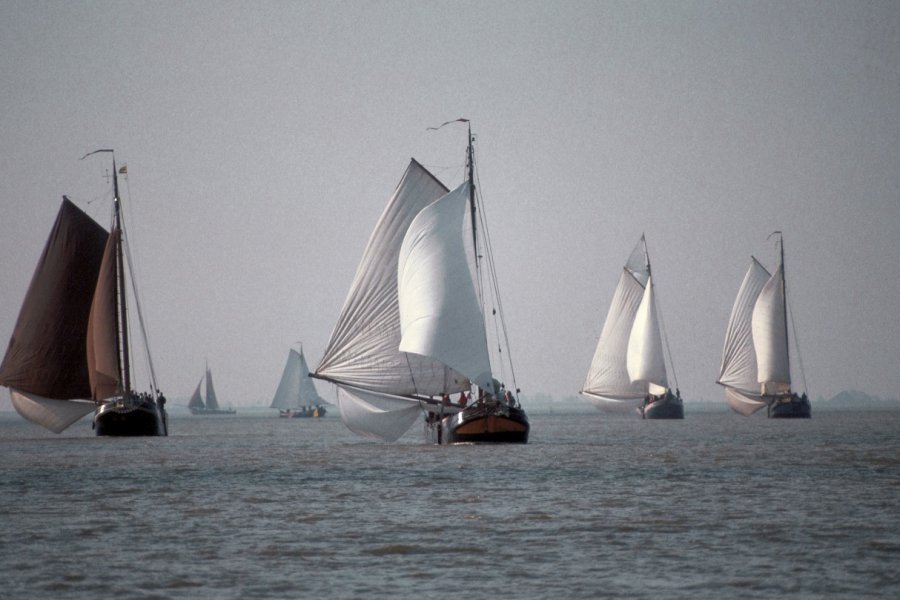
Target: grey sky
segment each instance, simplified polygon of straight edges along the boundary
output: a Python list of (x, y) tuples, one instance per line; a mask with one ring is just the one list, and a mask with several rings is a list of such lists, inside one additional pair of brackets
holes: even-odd
[(828, 397), (846, 388), (896, 398), (900, 385), (900, 4), (893, 2), (45, 2), (0, 2), (0, 342), (5, 348), (31, 275), (64, 192), (106, 226), (104, 158), (77, 159), (95, 148), (113, 147), (130, 172), (125, 194), (159, 383), (169, 397), (190, 395), (208, 358), (223, 404), (268, 404), (291, 345), (301, 340), (312, 367), (322, 355), (370, 231), (412, 156), (453, 187), (462, 179), (465, 133), (463, 128), (425, 129), (456, 117), (470, 117), (519, 384), (527, 394), (574, 395), (583, 382), (620, 269), (643, 231), (647, 240), (679, 386), (686, 399), (721, 400), (718, 371), (726, 321), (751, 253), (772, 268), (776, 249), (766, 238), (775, 229), (784, 231), (789, 291), (810, 393)]

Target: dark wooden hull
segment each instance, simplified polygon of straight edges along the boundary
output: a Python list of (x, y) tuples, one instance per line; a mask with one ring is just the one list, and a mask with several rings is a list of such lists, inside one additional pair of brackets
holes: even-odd
[(120, 399), (105, 402), (98, 407), (95, 413), (93, 425), (97, 436), (167, 436), (167, 417), (164, 409), (159, 407), (151, 400), (127, 402)]
[(768, 413), (770, 418), (811, 418), (811, 407), (808, 399), (804, 397), (799, 397), (793, 394), (789, 399), (777, 401), (770, 405)]
[(680, 397), (668, 396), (658, 400), (641, 408), (642, 415), (644, 419), (684, 419), (683, 401)]
[(425, 427), (426, 441), (439, 444), (477, 443), (527, 443), (530, 427), (526, 414), (521, 408), (505, 406), (496, 402), (483, 405), (475, 405), (455, 414), (427, 421)]

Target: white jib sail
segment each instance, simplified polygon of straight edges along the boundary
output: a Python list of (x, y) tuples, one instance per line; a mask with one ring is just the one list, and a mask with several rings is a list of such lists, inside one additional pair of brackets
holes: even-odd
[(758, 364), (757, 382), (761, 384), (763, 393), (769, 394), (789, 391), (791, 383), (787, 342), (787, 327), (785, 316), (783, 274), (783, 264), (779, 267), (761, 290), (752, 314), (752, 336)]
[(398, 293), (402, 339), (398, 348), (402, 351), (432, 358), (461, 373), (482, 388), (491, 389), (492, 377), (483, 318), (468, 260), (473, 250), (463, 234), (469, 195), (469, 182), (465, 182), (455, 190), (423, 209), (410, 224), (403, 241), (398, 259)]
[(641, 302), (636, 312), (627, 347), (627, 369), (631, 382), (646, 382), (650, 392), (657, 395), (665, 392), (667, 388), (667, 378), (660, 329), (653, 291), (652, 277), (647, 282)]

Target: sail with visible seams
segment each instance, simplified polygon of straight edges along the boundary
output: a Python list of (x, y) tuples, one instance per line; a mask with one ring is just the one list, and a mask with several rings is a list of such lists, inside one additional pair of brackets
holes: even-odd
[[(407, 231), (400, 251), (398, 269), (398, 290), (401, 333), (400, 350), (431, 358), (462, 374), (484, 390), (492, 387), (491, 368), (482, 313), (468, 259), (475, 251), (465, 243), (471, 238), (463, 234), (470, 187), (467, 180), (455, 190), (421, 210)], [(463, 379), (434, 393), (468, 388), (468, 382)]]
[(791, 392), (791, 370), (790, 366), (783, 240), (778, 231), (780, 254), (777, 270), (771, 275), (754, 258), (738, 293), (727, 328), (720, 375), (717, 382), (725, 387), (726, 401), (733, 410), (747, 416), (766, 406), (776, 407), (781, 412), (789, 404), (793, 410), (769, 415), (809, 417), (809, 404), (804, 394), (803, 400)]
[(642, 299), (635, 316), (628, 342), (626, 360), (629, 377), (632, 383), (642, 382), (648, 384), (649, 393), (657, 395), (664, 393), (668, 386), (660, 327), (653, 291), (652, 276), (647, 282)]
[(779, 265), (777, 270), (762, 288), (753, 310), (751, 324), (753, 341), (756, 349), (758, 371), (757, 378), (762, 394), (777, 394), (789, 391), (791, 383), (785, 305), (783, 265)]
[(717, 382), (726, 388), (726, 400), (732, 409), (747, 416), (762, 408), (767, 404), (760, 396), (757, 378), (757, 361), (752, 332), (752, 315), (758, 298), (763, 287), (770, 278), (770, 274), (755, 258), (751, 258), (751, 263), (743, 279), (733, 306), (726, 332), (721, 368)]
[(9, 388), (13, 406), (25, 419), (58, 433), (95, 409), (88, 366), (87, 349), (90, 314), (105, 247), (110, 236), (106, 230), (64, 197), (25, 297), (0, 369), (0, 384)]
[[(401, 351), (399, 347), (401, 339), (397, 268), (401, 245), (408, 228), (421, 210), (448, 192), (447, 188), (415, 160), (411, 161), (371, 235), (338, 320), (315, 374), (338, 385), (340, 410), (343, 421), (353, 430), (389, 441), (396, 440), (403, 432), (397, 433), (400, 427), (393, 423), (389, 427), (383, 424), (392, 419), (384, 413), (396, 413), (399, 423), (403, 423), (408, 412), (420, 406), (414, 395), (430, 395), (467, 389), (470, 383), (465, 376), (428, 357)], [(373, 395), (383, 394), (385, 399), (380, 403), (372, 400)]]

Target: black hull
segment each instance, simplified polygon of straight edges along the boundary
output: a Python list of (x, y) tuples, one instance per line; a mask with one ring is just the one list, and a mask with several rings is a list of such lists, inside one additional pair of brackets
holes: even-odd
[(641, 411), (643, 419), (684, 419), (684, 414), (683, 403), (680, 397), (665, 397), (642, 407)]
[(483, 405), (475, 405), (455, 414), (443, 417), (435, 416), (425, 422), (425, 431), (426, 441), (438, 444), (452, 444), (471, 443), (476, 444), (499, 443), (527, 443), (530, 427), (526, 414), (521, 408), (509, 407), (496, 402)]
[(113, 400), (102, 404), (97, 408), (94, 418), (94, 428), (97, 436), (167, 436), (167, 417), (164, 409), (160, 408), (151, 400), (133, 403), (124, 402), (120, 400)]
[(808, 399), (804, 397), (791, 396), (790, 400), (778, 401), (769, 406), (769, 418), (800, 418), (807, 419), (811, 418), (811, 407)]

